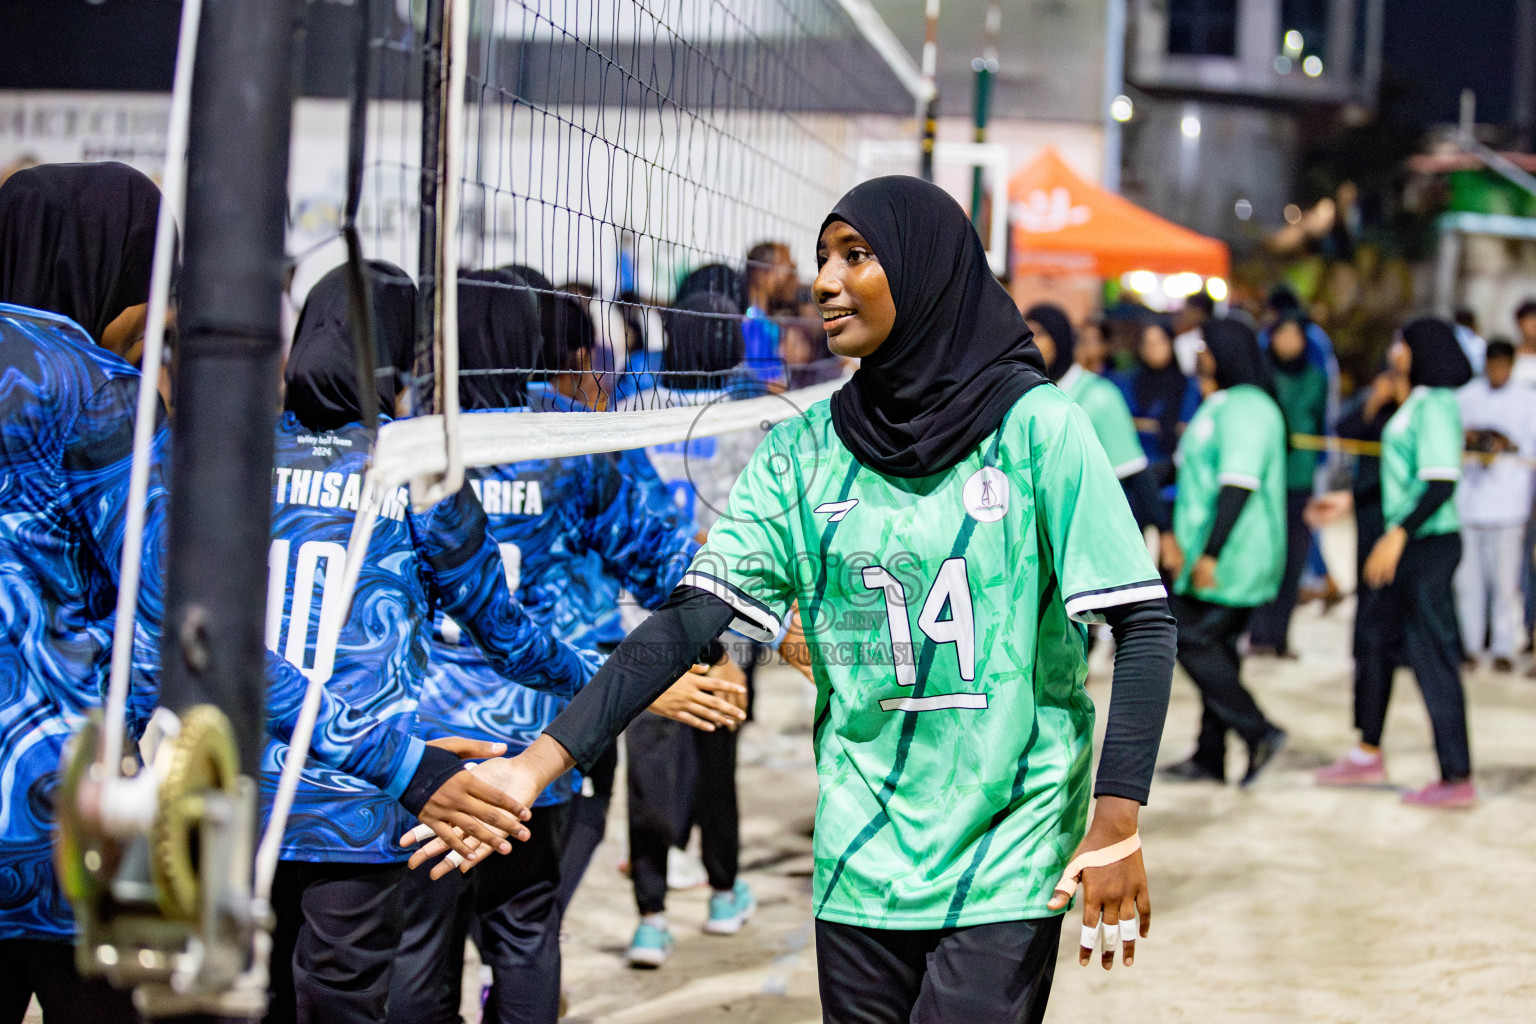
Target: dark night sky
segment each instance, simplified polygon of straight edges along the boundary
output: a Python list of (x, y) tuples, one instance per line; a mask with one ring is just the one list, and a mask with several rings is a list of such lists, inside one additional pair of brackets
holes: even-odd
[[(0, 87), (169, 89), (179, 0), (112, 0), (96, 5), (77, 0), (0, 0), (0, 77)], [(1396, 79), (1411, 88), (1411, 115), (1427, 123), (1455, 121), (1461, 89), (1471, 87), (1478, 93), (1478, 121), (1501, 124), (1511, 115), (1515, 0), (1387, 0), (1383, 60)], [(124, 54), (136, 54), (139, 60), (123, 60)]]
[(1411, 89), (1412, 114), (1427, 123), (1456, 121), (1458, 115), (1460, 90), (1470, 87), (1477, 92), (1479, 123), (1502, 123), (1510, 117), (1513, 95), (1515, 0), (1387, 0), (1383, 52), (1384, 64)]

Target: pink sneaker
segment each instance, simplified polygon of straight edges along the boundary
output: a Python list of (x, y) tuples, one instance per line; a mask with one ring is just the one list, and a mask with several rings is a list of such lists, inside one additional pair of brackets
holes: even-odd
[(1314, 781), (1320, 785), (1343, 787), (1356, 786), (1381, 786), (1387, 783), (1383, 759), (1379, 753), (1368, 759), (1362, 760), (1353, 752), (1314, 773)]
[(1435, 782), (1418, 791), (1405, 793), (1402, 798), (1404, 804), (1449, 809), (1470, 808), (1476, 803), (1477, 795), (1474, 785), (1469, 780), (1457, 783)]

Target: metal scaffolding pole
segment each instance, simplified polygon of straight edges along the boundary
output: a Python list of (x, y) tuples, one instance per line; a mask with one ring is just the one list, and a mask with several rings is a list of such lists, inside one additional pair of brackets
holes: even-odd
[(927, 102), (921, 110), (921, 175), (925, 181), (934, 181), (934, 150), (936, 142), (938, 108), (937, 71), (937, 35), (940, 10), (940, 0), (926, 0), (926, 12), (925, 39), (922, 58), (922, 73), (930, 88)]

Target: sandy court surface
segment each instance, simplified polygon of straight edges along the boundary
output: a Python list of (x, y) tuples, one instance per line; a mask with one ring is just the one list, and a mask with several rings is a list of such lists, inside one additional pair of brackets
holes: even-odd
[[(1352, 741), (1348, 644), (1352, 607), (1347, 602), (1323, 618), (1314, 606), (1297, 615), (1298, 661), (1250, 660), (1247, 676), (1269, 715), (1291, 731), (1291, 743), (1275, 766), (1252, 790), (1159, 782), (1141, 819), (1154, 901), (1154, 929), (1131, 969), (1078, 968), (1070, 917), (1048, 1020), (1062, 1022), (1096, 1018), (1161, 1022), (1394, 1022), (1531, 1021), (1536, 993), (1536, 944), (1524, 895), (1536, 887), (1536, 682), (1483, 672), (1468, 675), (1474, 750), (1483, 802), (1472, 812), (1433, 812), (1402, 806), (1398, 789), (1331, 791), (1314, 788), (1309, 775)], [(565, 962), (572, 1021), (614, 1023), (727, 1021), (793, 1024), (819, 1020), (810, 932), (808, 830), (816, 787), (808, 749), (809, 704), (803, 684), (787, 670), (772, 670), (764, 678), (761, 721), (744, 733), (740, 776), (746, 874), (763, 906), (755, 922), (734, 939), (703, 936), (704, 893), (674, 893), (668, 903), (679, 951), (659, 972), (628, 971), (620, 960), (635, 919), (628, 882), (614, 867), (623, 855), (621, 806), (566, 924)], [(1427, 719), (1410, 674), (1400, 674), (1385, 743), (1391, 780), (1402, 789), (1419, 786), (1436, 775)], [(1179, 673), (1163, 747), (1165, 764), (1191, 749), (1199, 715), (1192, 685)], [(1108, 667), (1096, 660), (1092, 690), (1102, 705), (1108, 693)], [(1240, 776), (1247, 755), (1234, 739), (1229, 772)], [(1494, 886), (1507, 895), (1485, 910)]]

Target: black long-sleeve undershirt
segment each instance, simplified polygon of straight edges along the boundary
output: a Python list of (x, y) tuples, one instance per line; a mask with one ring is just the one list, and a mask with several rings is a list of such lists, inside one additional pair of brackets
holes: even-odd
[(1155, 473), (1149, 467), (1122, 480), (1121, 484), (1138, 526), (1143, 527), (1152, 525), (1162, 532), (1168, 532), (1172, 530), (1171, 516), (1167, 505), (1161, 498)]
[(1453, 497), (1456, 485), (1455, 481), (1445, 480), (1427, 481), (1426, 488), (1415, 507), (1400, 524), (1411, 538), (1444, 503)]
[[(705, 657), (705, 648), (725, 630), (736, 614), (724, 601), (693, 587), (679, 587), (647, 620), (637, 627), (545, 732), (564, 747), (586, 772), (612, 741), (693, 664)], [(1117, 644), (1109, 718), (1095, 792), (1146, 802), (1170, 693), (1176, 638), (1175, 624), (1164, 599), (1159, 598), (1104, 610)]]
[(1218, 559), (1221, 551), (1252, 493), (1250, 490), (1232, 485), (1223, 485), (1218, 493), (1215, 522), (1202, 554)]
[(625, 728), (693, 665), (708, 657), (707, 647), (725, 631), (736, 614), (724, 601), (697, 588), (678, 586), (664, 604), (631, 632), (594, 676), (545, 731), (568, 751), (585, 773), (590, 771), (593, 765)]
[(1119, 796), (1146, 804), (1168, 707), (1176, 650), (1177, 626), (1165, 599), (1160, 598), (1103, 610), (1116, 644), (1109, 714), (1094, 791), (1095, 796)]

